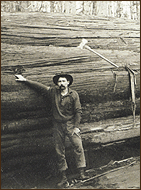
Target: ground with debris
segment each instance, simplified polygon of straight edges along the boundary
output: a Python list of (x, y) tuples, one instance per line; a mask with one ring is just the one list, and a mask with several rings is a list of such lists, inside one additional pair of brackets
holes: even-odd
[[(90, 153), (88, 157), (92, 160), (89, 164), (89, 168), (86, 168), (86, 174), (90, 177), (88, 181), (77, 181), (77, 183), (73, 183), (75, 178), (77, 180), (77, 171), (68, 169), (67, 174), (70, 185), (67, 189), (140, 189), (140, 168), (139, 143), (134, 143), (130, 144), (124, 143), (123, 145), (112, 146), (109, 151), (109, 148), (100, 149)], [(60, 180), (59, 174), (52, 173), (46, 170), (45, 164), (43, 160), (42, 162), (38, 163), (33, 163), (26, 165), (21, 166), (21, 168), (15, 168), (15, 170), (10, 171), (1, 169), (1, 189), (58, 189), (56, 185)], [(118, 151), (116, 156), (115, 151)], [(123, 157), (122, 152), (125, 152)], [(94, 159), (93, 154), (96, 154)], [(112, 149), (114, 154), (112, 156)], [(118, 159), (124, 157), (124, 159)], [(122, 151), (120, 147), (120, 146), (122, 147)], [(106, 161), (110, 160), (110, 162)], [(107, 153), (107, 158), (106, 156)], [(103, 159), (102, 157), (103, 154)], [(92, 163), (93, 160), (93, 165)], [(108, 164), (103, 164), (106, 163)]]
[[(128, 164), (126, 165), (115, 169), (115, 170), (113, 169), (106, 172), (102, 173), (100, 173), (104, 175), (98, 177), (95, 176), (100, 176), (98, 175), (94, 176), (97, 177), (96, 178), (86, 183), (81, 185), (80, 188), (93, 189), (139, 189), (140, 187), (140, 163), (138, 159), (138, 161), (134, 161), (130, 164), (132, 165)], [(105, 173), (105, 175), (103, 174)], [(74, 187), (75, 189), (75, 186)]]
[[(71, 189), (140, 189), (140, 162), (138, 159), (137, 161), (132, 164), (134, 165), (127, 165), (121, 169), (120, 169), (116, 171), (112, 171), (100, 177), (98, 177), (83, 184), (84, 183), (79, 183), (69, 187)], [(45, 178), (45, 174), (39, 173), (30, 173), (27, 171), (25, 171), (27, 168), (23, 171), (16, 171), (12, 174), (13, 173), (6, 175), (2, 175), (2, 190), (3, 189), (7, 188), (6, 184), (10, 184), (7, 186), (11, 189), (25, 188), (36, 189), (48, 189), (52, 188), (53, 189), (57, 188), (56, 184), (58, 181), (59, 177), (55, 177), (49, 176), (51, 178)], [(71, 175), (71, 179), (75, 176)], [(3, 186), (4, 183), (5, 185)]]

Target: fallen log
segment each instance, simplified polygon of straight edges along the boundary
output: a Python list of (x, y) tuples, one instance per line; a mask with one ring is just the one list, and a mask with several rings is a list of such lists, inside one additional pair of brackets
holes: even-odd
[(64, 14), (60, 14), (56, 13), (56, 14), (49, 13), (45, 15), (42, 12), (39, 19), (38, 13), (31, 14), (21, 13), (17, 13), (13, 15), (12, 13), (2, 13), (2, 19), (1, 24), (2, 22), (1, 30), (2, 28), (1, 39), (2, 43), (22, 45), (47, 46), (51, 45), (58, 46), (63, 46), (67, 47), (78, 46), (82, 38), (86, 38), (90, 40), (90, 44), (89, 44), (91, 48), (109, 49), (114, 50), (114, 49), (121, 50), (121, 49), (125, 50), (129, 49), (130, 50), (139, 51), (140, 45), (140, 28), (139, 21), (128, 20), (128, 21), (121, 19), (112, 19), (107, 18), (105, 19), (93, 17), (87, 17), (83, 15), (80, 16), (76, 15), (70, 15), (65, 14), (65, 20), (64, 18)]
[[(24, 84), (19, 83), (15, 81), (15, 74), (22, 74), (27, 78), (41, 83), (47, 85), (53, 86), (52, 78), (56, 72), (63, 71), (72, 74), (74, 82), (71, 88), (76, 90), (79, 94), (83, 112), (82, 119), (80, 126), (84, 146), (86, 151), (89, 144), (93, 144), (97, 147), (122, 140), (140, 136), (140, 131), (139, 127), (140, 123), (140, 56), (139, 52), (140, 46), (139, 25), (138, 21), (116, 20), (92, 18), (84, 16), (74, 16), (66, 15), (56, 14), (39, 14), (34, 13), (26, 14), (16, 13), (13, 17), (13, 13), (3, 14), (2, 16), (1, 53), (1, 149), (2, 168), (6, 169), (24, 166), (27, 164), (39, 164), (43, 159), (46, 163), (46, 168), (50, 171), (57, 166), (53, 165), (56, 158), (53, 142), (50, 104), (49, 98), (47, 101), (38, 93)], [(133, 128), (133, 120), (131, 104), (130, 78), (128, 71), (124, 68), (127, 65), (136, 72), (136, 89), (135, 93), (136, 99), (136, 112), (135, 125)], [(117, 70), (102, 59), (86, 50), (81, 50), (77, 47), (80, 43), (82, 38), (87, 38), (89, 46), (119, 66)], [(67, 150), (70, 151), (70, 141), (66, 139)]]
[[(106, 102), (113, 101), (113, 112), (114, 110), (114, 102), (119, 101), (123, 102), (123, 105), (126, 100), (125, 106), (130, 105), (130, 88), (129, 84), (130, 84), (128, 73), (127, 71), (120, 71), (116, 72), (117, 74), (117, 78), (116, 81), (111, 71), (105, 71), (103, 72), (93, 72), (73, 74), (74, 78), (77, 82), (72, 85), (72, 88), (75, 89), (79, 93), (82, 104), (89, 103), (93, 104), (93, 109), (101, 103), (103, 103), (103, 111), (107, 107)], [(34, 115), (38, 117), (42, 115), (42, 117), (46, 115), (46, 116), (50, 115), (50, 107), (49, 100), (45, 100), (40, 94), (34, 91), (24, 84), (18, 83), (15, 81), (15, 77), (11, 75), (2, 75), (1, 80), (2, 78), (1, 93), (1, 101), (2, 119), (9, 119), (13, 117), (13, 119), (20, 115), (20, 113), (24, 113), (26, 116), (28, 113), (30, 117)], [(44, 84), (52, 84), (52, 77), (46, 77), (43, 69), (42, 73), (36, 80)], [(139, 98), (140, 94), (140, 86), (136, 84), (136, 98)], [(137, 80), (137, 84), (139, 84), (139, 74), (136, 76)], [(116, 83), (116, 89), (114, 87)], [(31, 79), (33, 77), (28, 77)], [(115, 107), (116, 110), (117, 103)], [(37, 114), (34, 112), (37, 111)], [(125, 107), (122, 108), (125, 109)], [(128, 104), (127, 102), (128, 99)], [(105, 104), (105, 108), (104, 107)]]
[[(82, 136), (83, 142), (86, 145), (90, 143), (94, 143), (98, 145), (103, 143), (107, 143), (111, 142), (120, 140), (133, 137), (139, 136), (140, 116), (138, 116), (140, 115), (136, 116), (136, 126), (133, 126), (133, 120), (132, 116), (118, 118), (110, 119), (105, 120), (97, 122), (80, 124), (80, 128)], [(14, 156), (23, 154), (35, 154), (39, 151), (44, 152), (51, 150), (55, 147), (54, 146), (52, 135), (53, 135), (52, 130), (52, 126), (49, 127), (51, 128), (41, 128), (35, 129), (31, 131), (19, 131), (19, 133), (15, 133), (3, 134), (1, 138), (2, 154), (2, 155), (9, 154), (9, 153)], [(66, 146), (70, 148), (70, 143), (68, 138), (66, 138)], [(14, 149), (18, 149), (15, 152)], [(37, 147), (37, 152), (36, 150)]]
[(49, 128), (52, 127), (52, 122), (51, 118), (47, 117), (43, 118), (42, 117), (36, 118), (38, 117), (32, 117), (32, 119), (31, 119), (27, 117), (28, 118), (23, 119), (15, 120), (2, 121), (1, 128), (2, 135), (4, 133), (18, 133), (22, 131), (30, 131), (38, 129), (48, 128), (48, 132), (47, 135), (49, 135), (50, 131), (49, 133)]
[[(20, 122), (23, 123), (21, 119), (35, 119), (34, 123), (36, 124), (36, 118), (42, 119), (46, 117), (50, 117), (50, 105), (49, 100), (45, 100), (40, 94), (31, 89), (27, 86), (23, 84), (15, 82), (14, 74), (17, 72), (21, 72), (29, 79), (37, 81), (43, 84), (53, 86), (52, 78), (57, 71), (59, 70), (71, 73), (74, 78), (74, 82), (72, 88), (76, 90), (79, 93), (83, 111), (82, 123), (87, 122), (92, 122), (110, 118), (117, 117), (127, 116), (132, 114), (130, 103), (131, 92), (130, 91), (130, 84), (129, 75), (123, 66), (116, 69), (108, 65), (109, 64), (104, 62), (105, 66), (103, 66), (103, 59), (102, 61), (95, 57), (95, 56), (91, 58), (92, 54), (89, 59), (88, 56), (89, 53), (79, 49), (80, 48), (64, 48), (48, 47), (48, 63), (34, 63), (34, 60), (31, 61), (31, 64), (27, 63), (16, 65), (13, 61), (13, 65), (8, 62), (5, 66), (6, 60), (4, 54), (2, 60), (4, 61), (1, 67), (2, 71), (1, 80), (1, 108), (2, 128), (6, 131), (17, 130), (24, 130), (24, 128), (20, 126)], [(137, 64), (130, 67), (137, 72), (136, 77), (136, 90), (135, 94), (137, 99), (137, 105), (136, 114), (140, 113), (139, 99), (140, 95), (140, 69)], [(32, 130), (34, 127), (31, 121), (31, 128), (29, 123), (25, 122), (25, 129)], [(56, 57), (54, 57), (52, 52), (56, 52)], [(19, 129), (18, 129), (17, 124), (13, 123), (19, 123)], [(91, 62), (94, 58), (95, 63)], [(16, 55), (20, 57), (21, 53)], [(5, 121), (11, 121), (11, 125), (10, 123)], [(13, 59), (15, 54), (12, 54)], [(43, 126), (46, 126), (45, 121)], [(34, 51), (35, 47), (31, 50)], [(36, 55), (37, 57), (40, 55)]]
[[(8, 167), (12, 168), (27, 164), (31, 162), (32, 163), (37, 162), (43, 159), (48, 161), (46, 167), (50, 170), (56, 159), (56, 154), (55, 154), (53, 138), (50, 129), (50, 137), (47, 129), (36, 129), (36, 130), (20, 132), (16, 134), (3, 134), (1, 138), (1, 156), (2, 166), (5, 170)], [(140, 134), (140, 116), (136, 116), (136, 126), (133, 127), (132, 116), (128, 116), (130, 117), (125, 117), (105, 120), (97, 122), (81, 124), (80, 127), (83, 144), (86, 151), (91, 143), (96, 149), (102, 147), (107, 146), (114, 142), (114, 143), (128, 139), (138, 137)], [(66, 151), (72, 151), (70, 144), (69, 138), (66, 138)], [(49, 164), (48, 162), (51, 162), (50, 157), (53, 161)], [(52, 154), (52, 157), (49, 155)]]
[[(11, 133), (18, 133), (22, 131), (30, 131), (38, 129), (48, 129), (47, 134), (48, 135), (50, 135), (50, 130), (49, 130), (52, 126), (51, 114), (50, 114), (49, 110), (45, 110), (39, 109), (37, 110), (35, 107), (35, 111), (26, 109), (25, 111), (18, 110), (5, 111), (2, 115), (1, 128), (1, 132), (2, 134)], [(131, 102), (126, 100), (122, 101), (118, 101), (112, 101), (104, 103), (95, 104), (89, 103), (83, 103), (82, 106), (82, 118), (81, 123), (89, 123), (111, 118), (120, 117), (124, 117), (132, 114), (131, 106)], [(136, 110), (136, 114), (137, 116), (140, 112), (140, 98), (136, 99), (136, 106), (137, 104)], [(22, 109), (23, 110), (23, 106)]]

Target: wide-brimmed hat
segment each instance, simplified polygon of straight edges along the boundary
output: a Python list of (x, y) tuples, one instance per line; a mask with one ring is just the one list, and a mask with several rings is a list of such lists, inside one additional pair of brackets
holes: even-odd
[(66, 73), (63, 72), (59, 73), (55, 73), (57, 74), (53, 77), (53, 81), (57, 86), (58, 80), (60, 77), (64, 77), (69, 81), (70, 81), (69, 85), (67, 86), (70, 86), (73, 82), (73, 77), (70, 75)]

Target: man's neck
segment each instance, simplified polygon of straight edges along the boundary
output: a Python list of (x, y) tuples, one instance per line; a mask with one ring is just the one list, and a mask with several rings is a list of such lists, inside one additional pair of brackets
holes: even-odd
[(67, 89), (61, 90), (61, 95), (64, 96), (68, 93), (68, 88), (65, 88)]

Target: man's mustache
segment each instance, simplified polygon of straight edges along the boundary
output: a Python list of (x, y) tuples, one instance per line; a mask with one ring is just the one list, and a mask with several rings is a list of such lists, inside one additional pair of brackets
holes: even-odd
[(64, 85), (60, 85), (60, 89), (62, 87), (66, 87)]

